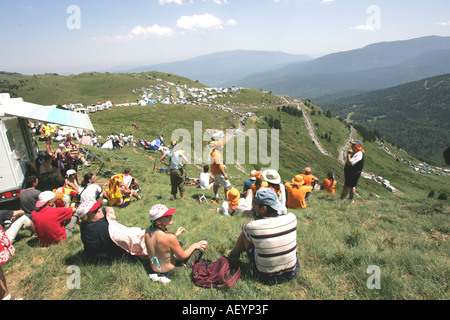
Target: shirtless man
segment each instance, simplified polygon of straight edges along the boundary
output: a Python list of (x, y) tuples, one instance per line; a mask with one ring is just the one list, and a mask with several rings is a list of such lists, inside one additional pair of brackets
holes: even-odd
[(178, 236), (187, 231), (181, 227), (175, 233), (167, 231), (167, 226), (173, 224), (173, 215), (176, 209), (169, 209), (163, 205), (159, 204), (152, 207), (149, 213), (149, 217), (152, 223), (151, 227), (146, 230), (145, 237), (145, 242), (152, 270), (160, 276), (168, 277), (181, 270), (187, 267), (191, 268), (195, 262), (199, 260), (207, 246), (208, 242), (204, 240), (193, 244), (186, 250), (183, 250), (178, 240)]

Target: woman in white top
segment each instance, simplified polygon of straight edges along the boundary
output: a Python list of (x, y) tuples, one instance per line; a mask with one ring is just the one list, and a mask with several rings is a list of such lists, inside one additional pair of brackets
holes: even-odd
[(80, 186), (78, 190), (78, 196), (80, 200), (81, 203), (88, 201), (102, 201), (104, 197), (105, 199), (106, 197), (106, 193), (100, 185), (94, 184), (96, 177), (93, 173), (89, 173), (84, 176), (84, 179)]
[(214, 179), (213, 175), (209, 172), (209, 166), (207, 165), (206, 164), (203, 168), (204, 172), (202, 173), (200, 173), (199, 185), (200, 189), (211, 189), (213, 185), (213, 182), (210, 182), (212, 178), (213, 181)]

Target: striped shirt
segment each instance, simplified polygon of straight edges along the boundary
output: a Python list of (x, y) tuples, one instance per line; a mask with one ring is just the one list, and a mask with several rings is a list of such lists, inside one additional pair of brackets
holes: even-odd
[(243, 231), (245, 238), (255, 246), (255, 261), (258, 271), (263, 274), (272, 275), (293, 270), (297, 260), (297, 219), (294, 214), (290, 213), (276, 217), (257, 220), (246, 223), (243, 227)]

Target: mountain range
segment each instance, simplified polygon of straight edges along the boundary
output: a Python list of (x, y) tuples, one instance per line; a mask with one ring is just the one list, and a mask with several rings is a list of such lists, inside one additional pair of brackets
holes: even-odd
[(292, 97), (308, 98), (317, 102), (326, 102), (339, 98), (373, 90), (383, 89), (433, 76), (450, 73), (450, 37), (429, 36), (420, 38), (399, 41), (375, 43), (359, 49), (334, 53), (314, 59), (304, 55), (295, 55), (278, 52), (254, 51), (229, 51), (206, 55), (187, 60), (181, 61), (120, 70), (115, 67), (114, 72), (133, 72), (156, 71), (172, 73), (192, 79), (213, 87), (219, 86), (226, 87), (236, 86), (267, 90), (277, 94), (286, 94)]
[(232, 86), (236, 79), (248, 77), (256, 73), (265, 72), (275, 69), (281, 68), (292, 63), (297, 63), (307, 61), (313, 59), (305, 55), (296, 55), (272, 51), (257, 51), (235, 50), (205, 55), (182, 61), (145, 66), (128, 68), (124, 67), (116, 67), (107, 71), (111, 72), (128, 73), (135, 73), (153, 71), (176, 74), (205, 84), (211, 87), (223, 87)]

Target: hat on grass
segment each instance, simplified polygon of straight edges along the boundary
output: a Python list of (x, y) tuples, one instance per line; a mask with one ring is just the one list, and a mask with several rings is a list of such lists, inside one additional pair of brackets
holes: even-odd
[(170, 209), (166, 207), (167, 206), (161, 204), (157, 204), (152, 207), (149, 212), (149, 217), (151, 221), (155, 221), (162, 217), (167, 216), (173, 215), (175, 213), (176, 209)]
[(54, 192), (50, 191), (43, 191), (45, 192), (41, 192), (38, 197), (38, 201), (36, 203), (36, 207), (39, 208), (43, 207), (47, 202), (55, 198), (56, 196)]
[(259, 204), (266, 205), (264, 206), (269, 206), (273, 209), (277, 211), (279, 215), (282, 214), (282, 213), (285, 208), (285, 207), (278, 199), (277, 195), (273, 189), (266, 187), (264, 187), (257, 191), (255, 196), (254, 197), (253, 201)]
[(80, 219), (83, 219), (88, 213), (95, 212), (102, 206), (102, 202), (101, 201), (95, 202), (97, 201), (86, 201), (82, 203), (81, 203), (76, 212), (76, 216), (77, 214)]

